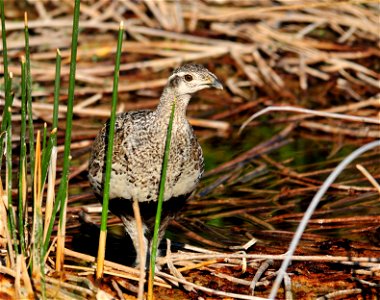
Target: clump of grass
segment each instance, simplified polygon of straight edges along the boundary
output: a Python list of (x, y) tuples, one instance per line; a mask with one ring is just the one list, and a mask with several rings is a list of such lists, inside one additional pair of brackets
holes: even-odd
[[(3, 152), (5, 155), (5, 191), (0, 177), (0, 199), (6, 199), (5, 203), (0, 206), (1, 217), (8, 225), (4, 228), (0, 228), (7, 238), (7, 265), (14, 270), (21, 270), (22, 275), (16, 275), (16, 294), (21, 297), (25, 294), (21, 290), (20, 282), (17, 276), (23, 276), (23, 281), (29, 296), (36, 297), (32, 295), (33, 291), (30, 280), (32, 278), (34, 290), (44, 299), (49, 297), (46, 287), (45, 268), (45, 262), (56, 214), (60, 208), (59, 230), (60, 242), (64, 241), (64, 230), (67, 194), (68, 176), (70, 161), (70, 150), (76, 63), (80, 0), (75, 1), (73, 28), (71, 62), (65, 143), (62, 180), (57, 195), (57, 201), (53, 204), (55, 194), (54, 190), (56, 174), (58, 106), (60, 84), (61, 55), (57, 49), (53, 120), (49, 140), (47, 136), (47, 127), (46, 122), (42, 133), (39, 129), (35, 134), (32, 115), (32, 79), (30, 67), (29, 32), (26, 12), (24, 25), (25, 55), (21, 57), (21, 116), (20, 139), (20, 155), (18, 175), (18, 192), (17, 219), (12, 201), (12, 105), (13, 101), (12, 86), (12, 74), (8, 72), (8, 64), (4, 7), (4, 1), (0, 0), (4, 69), (5, 103), (1, 126), (0, 141), (0, 169), (2, 165)], [(32, 190), (33, 208), (32, 206), (33, 215), (31, 225), (31, 231), (25, 230), (29, 227), (27, 206), (28, 200), (27, 190)], [(45, 184), (48, 179), (48, 190), (47, 188), (45, 219), (42, 210)], [(63, 264), (63, 255), (57, 254), (56, 270), (61, 271)], [(27, 126), (29, 133), (29, 153), (27, 153), (26, 140)], [(28, 188), (27, 178), (28, 174), (32, 181), (32, 186)], [(64, 245), (61, 244), (61, 252), (57, 251), (62, 254)], [(29, 264), (29, 275), (26, 268)]]
[[(55, 271), (63, 271), (66, 213), (68, 194), (68, 185), (70, 161), (70, 151), (74, 98), (77, 48), (80, 5), (80, 0), (75, 0), (73, 23), (71, 57), (64, 148), (62, 178), (56, 195), (55, 190), (57, 152), (58, 109), (60, 86), (61, 55), (58, 49), (56, 56), (56, 72), (54, 88), (54, 105), (52, 125), (49, 137), (46, 122), (41, 135), (40, 129), (35, 135), (32, 113), (32, 80), (30, 66), (29, 33), (26, 12), (24, 25), (25, 55), (21, 57), (21, 118), (20, 141), (20, 156), (18, 180), (18, 213), (16, 218), (12, 202), (12, 119), (11, 110), (13, 99), (12, 90), (12, 74), (8, 72), (7, 53), (5, 29), (4, 2), (0, 0), (4, 65), (5, 75), (4, 81), (6, 100), (1, 126), (1, 134), (0, 153), (6, 152), (6, 165), (5, 192), (0, 177), (0, 197), (9, 200), (0, 212), (6, 213), (1, 216), (7, 223), (6, 233), (8, 248), (7, 256), (9, 264), (12, 269), (21, 269), (29, 296), (34, 297), (33, 289), (44, 299), (50, 297), (47, 288), (51, 280), (45, 277), (45, 262), (47, 258), (52, 233), (58, 211), (59, 211)], [(98, 261), (96, 274), (97, 278), (101, 278), (103, 274), (109, 191), (109, 184), (112, 158), (113, 142), (108, 142), (107, 165)], [(122, 44), (124, 27), (121, 22), (119, 30), (114, 77), (112, 110), (111, 115), (109, 141), (113, 140), (118, 90), (118, 84)], [(33, 213), (30, 231), (25, 230), (28, 226), (28, 194), (27, 175), (33, 180), (31, 186), (33, 205), (32, 209)], [(47, 190), (45, 202), (45, 215), (43, 216), (42, 209), (44, 195), (45, 183), (47, 183)], [(29, 133), (29, 153), (27, 153), (26, 140), (27, 128)], [(17, 284), (17, 293), (21, 298), (25, 293), (21, 292), (21, 285)], [(29, 271), (25, 268), (30, 265)]]

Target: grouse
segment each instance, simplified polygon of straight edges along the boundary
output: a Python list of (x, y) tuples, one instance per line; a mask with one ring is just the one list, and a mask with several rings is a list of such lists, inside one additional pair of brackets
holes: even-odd
[[(186, 117), (186, 111), (191, 95), (200, 90), (211, 87), (219, 89), (223, 88), (217, 77), (200, 64), (186, 64), (172, 71), (155, 110), (144, 110), (119, 113), (116, 117), (109, 199), (109, 208), (111, 212), (120, 217), (127, 233), (131, 238), (137, 254), (138, 252), (138, 234), (132, 206), (134, 200), (138, 201), (143, 224), (144, 242), (143, 248), (147, 257), (149, 255), (153, 234), (166, 136), (173, 102), (176, 102), (174, 115), (166, 181), (159, 234), (159, 240), (162, 239), (169, 221), (174, 218), (184, 205), (186, 200), (196, 188), (204, 170), (204, 161), (202, 150)], [(107, 147), (108, 121), (99, 132), (93, 144), (89, 164), (89, 180), (96, 196), (101, 200), (103, 196), (103, 183), (105, 175), (105, 155)], [(135, 265), (139, 264), (139, 255), (137, 255)]]

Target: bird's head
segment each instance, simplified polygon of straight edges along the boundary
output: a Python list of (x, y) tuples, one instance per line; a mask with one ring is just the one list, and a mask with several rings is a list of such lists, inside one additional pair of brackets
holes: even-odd
[(174, 91), (176, 95), (180, 96), (185, 95), (190, 95), (200, 90), (213, 87), (219, 89), (224, 89), (221, 83), (216, 76), (201, 65), (197, 64), (186, 64), (174, 70), (168, 80), (168, 86)]

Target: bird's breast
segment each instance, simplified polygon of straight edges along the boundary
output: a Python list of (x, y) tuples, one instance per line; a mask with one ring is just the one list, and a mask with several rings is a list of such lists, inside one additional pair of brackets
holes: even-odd
[[(141, 202), (148, 201), (157, 201), (160, 182), (166, 137), (166, 133), (159, 135), (156, 133), (143, 132), (125, 140), (122, 147), (114, 152), (113, 170), (111, 176), (110, 198), (118, 198), (135, 199)], [(173, 131), (165, 184), (165, 200), (187, 194), (191, 193), (195, 188), (203, 172), (203, 158), (201, 149), (192, 132), (177, 131)]]

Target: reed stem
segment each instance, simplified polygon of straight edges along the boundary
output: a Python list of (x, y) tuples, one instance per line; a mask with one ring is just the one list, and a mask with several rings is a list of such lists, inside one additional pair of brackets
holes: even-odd
[[(56, 57), (55, 85), (54, 83), (54, 103), (53, 110), (52, 129), (50, 134), (49, 140), (45, 148), (43, 146), (42, 172), (42, 182), (45, 183), (46, 181), (49, 167), (52, 161), (52, 153), (53, 149), (57, 144), (57, 139), (58, 113), (59, 97), (60, 91), (60, 87), (61, 65), (61, 54), (58, 48), (57, 50)], [(55, 182), (55, 177), (54, 180)]]
[[(0, 9), (2, 32), (2, 39), (3, 51), (2, 53), (3, 57), (4, 77), (5, 99), (8, 99), (9, 97), (8, 93), (10, 93), (10, 89), (7, 89), (9, 79), (8, 62), (7, 48), (6, 37), (5, 16), (4, 7), (4, 1), (0, 0)], [(0, 172), (2, 167), (3, 148), (4, 146), (3, 139), (5, 135), (1, 133), (5, 132), (7, 122), (5, 118), (7, 115), (7, 108), (8, 104), (6, 102), (2, 116), (2, 119), (0, 135)]]
[(14, 249), (9, 249), (10, 251), (14, 251), (15, 254), (19, 253), (17, 237), (15, 225), (15, 218), (12, 200), (12, 117), (11, 108), (13, 100), (13, 94), (11, 93), (12, 77), (13, 77), (12, 73), (9, 73), (8, 85), (6, 88), (8, 91), (8, 97), (10, 98), (5, 101), (10, 104), (8, 105), (6, 113), (7, 117), (6, 138), (6, 186), (8, 210), (8, 227), (12, 236), (13, 244)]
[(108, 207), (109, 199), (110, 183), (112, 166), (113, 148), (113, 143), (115, 126), (116, 116), (116, 110), (118, 95), (118, 86), (120, 65), (122, 44), (123, 38), (124, 26), (122, 21), (119, 28), (117, 46), (113, 85), (112, 102), (111, 115), (109, 123), (109, 130), (107, 143), (106, 164), (106, 169), (104, 183), (104, 188), (102, 208), (101, 225), (101, 230), (100, 234), (97, 260), (97, 264), (96, 277), (98, 280), (102, 278), (103, 274), (103, 269), (104, 263), (107, 229)]
[(175, 110), (176, 100), (173, 100), (172, 108), (168, 125), (165, 146), (165, 150), (163, 159), (161, 176), (160, 183), (158, 200), (157, 205), (157, 209), (155, 221), (154, 233), (152, 243), (152, 247), (150, 259), (150, 265), (148, 287), (148, 300), (153, 300), (153, 287), (155, 272), (156, 257), (157, 253), (159, 232), (161, 217), (162, 208), (162, 204), (164, 200), (165, 186), (167, 169), (170, 151), (170, 147), (172, 131), (172, 127), (174, 118)]
[(26, 153), (26, 90), (26, 74), (25, 57), (21, 57), (21, 119), (20, 142), (20, 151), (19, 174), (19, 187), (18, 191), (19, 195), (18, 212), (18, 221), (19, 237), (21, 248), (22, 254), (26, 257), (25, 249), (26, 247), (25, 242), (24, 221), (25, 217), (24, 216), (26, 209), (27, 184), (26, 175), (26, 160), (27, 162)]
[[(67, 192), (70, 162), (70, 150), (72, 126), (73, 108), (75, 85), (76, 62), (79, 26), (80, 0), (75, 0), (74, 8), (73, 27), (72, 32), (70, 72), (69, 79), (68, 97), (66, 119), (66, 126), (64, 148), (64, 158), (62, 176), (57, 194), (56, 201), (54, 204), (52, 215), (47, 232), (44, 244), (44, 253), (46, 254), (49, 244), (50, 238), (53, 228), (55, 218), (54, 218), (57, 213), (59, 206), (60, 208), (60, 220), (64, 219), (63, 214), (65, 210), (64, 207), (67, 203)], [(59, 226), (63, 226), (62, 221)]]
[(26, 85), (27, 107), (28, 120), (29, 140), (29, 152), (30, 166), (30, 170), (32, 170), (30, 175), (33, 182), (33, 172), (35, 163), (34, 128), (33, 122), (32, 105), (32, 80), (31, 76), (30, 55), (29, 42), (29, 38), (28, 21), (27, 14), (25, 11), (24, 18), (24, 27), (25, 49), (26, 75)]

